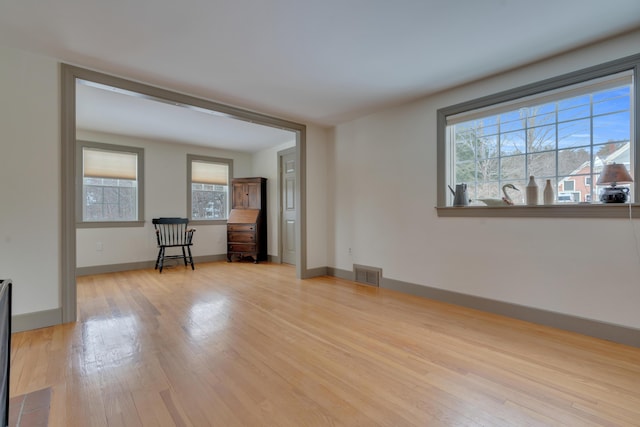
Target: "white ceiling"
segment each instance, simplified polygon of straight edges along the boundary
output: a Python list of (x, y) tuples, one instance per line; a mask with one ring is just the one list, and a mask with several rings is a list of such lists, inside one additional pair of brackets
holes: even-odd
[(20, 0), (3, 0), (0, 4), (0, 44), (45, 54), (76, 65), (292, 120), (323, 125), (334, 125), (383, 108), (530, 63), (605, 38), (640, 27), (640, 0), (209, 0), (113, 0), (107, 1), (63, 0), (39, 2)]
[(296, 140), (295, 133), (231, 118), (225, 115), (219, 115), (211, 111), (181, 106), (111, 88), (78, 81), (76, 85), (76, 125), (78, 129), (126, 135), (159, 141), (192, 144), (236, 151), (255, 152)]

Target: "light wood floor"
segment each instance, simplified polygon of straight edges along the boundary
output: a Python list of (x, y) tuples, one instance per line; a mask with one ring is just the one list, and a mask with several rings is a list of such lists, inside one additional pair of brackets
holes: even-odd
[(279, 265), (223, 262), (197, 265), (195, 272), (181, 267), (166, 269), (161, 275), (151, 270), (81, 277), (78, 282), (79, 322), (13, 335), (11, 396), (52, 387), (50, 426), (510, 426), (566, 425), (573, 426), (640, 426), (640, 349), (629, 347), (545, 327), (327, 277), (296, 281), (293, 268)]

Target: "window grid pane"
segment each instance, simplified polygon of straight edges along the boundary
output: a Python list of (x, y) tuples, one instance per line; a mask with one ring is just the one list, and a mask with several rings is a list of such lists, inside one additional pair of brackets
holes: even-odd
[(88, 222), (95, 221), (133, 221), (137, 220), (137, 185), (136, 181), (93, 178), (85, 178), (83, 181), (83, 220)]
[(210, 186), (194, 183), (192, 186), (192, 218), (195, 220), (223, 220), (227, 219), (228, 193), (228, 186), (214, 185)]
[(577, 203), (597, 201), (599, 188), (595, 183), (604, 164), (612, 162), (623, 163), (633, 173), (631, 150), (631, 83), (618, 87), (531, 107), (522, 107), (518, 109), (454, 124), (448, 126), (454, 162), (453, 184), (467, 182), (470, 199), (501, 198), (503, 184), (512, 183), (523, 193), (530, 175), (535, 176), (540, 195), (547, 179), (553, 184), (558, 203), (569, 202)]

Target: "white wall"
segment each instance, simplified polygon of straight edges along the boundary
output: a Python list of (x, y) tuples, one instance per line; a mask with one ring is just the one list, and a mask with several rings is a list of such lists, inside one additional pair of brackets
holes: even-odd
[(0, 278), (11, 278), (14, 283), (13, 314), (54, 309), (59, 307), (60, 245), (60, 208), (61, 204), (60, 175), (60, 125), (58, 64), (53, 60), (24, 52), (0, 47), (0, 262)]
[[(444, 107), (640, 52), (640, 31), (626, 36), (555, 58), (547, 61), (336, 126), (329, 151), (329, 169), (334, 173), (330, 180), (329, 223), (332, 228), (328, 257), (330, 266), (350, 271), (354, 263), (380, 267), (387, 278), (484, 297), (631, 327), (640, 328), (640, 255), (636, 250), (634, 233), (640, 236), (640, 221), (598, 219), (438, 218), (436, 212), (436, 110)], [(607, 250), (614, 247), (620, 249), (621, 255), (607, 256)]]
[[(77, 138), (82, 140), (145, 148), (145, 198), (144, 205), (146, 222), (144, 227), (108, 228), (82, 228), (77, 230), (76, 238), (77, 246), (77, 267), (82, 267), (139, 262), (155, 260), (157, 253), (154, 230), (150, 220), (155, 217), (179, 216), (183, 217), (187, 216), (187, 177), (187, 154), (193, 154), (233, 159), (233, 171), (235, 176), (247, 176), (252, 174), (252, 154), (213, 149), (185, 144), (159, 142), (137, 138), (78, 130)], [(201, 225), (195, 224), (196, 230), (192, 252), (194, 256), (201, 256), (226, 254), (226, 225)], [(102, 243), (102, 251), (97, 250), (97, 242)]]

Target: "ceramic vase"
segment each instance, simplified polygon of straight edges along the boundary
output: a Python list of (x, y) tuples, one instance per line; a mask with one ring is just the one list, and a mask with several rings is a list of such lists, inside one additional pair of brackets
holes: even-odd
[(533, 175), (529, 178), (529, 182), (526, 187), (526, 205), (538, 205), (538, 186)]
[(546, 205), (550, 205), (554, 204), (554, 199), (555, 199), (553, 187), (550, 179), (547, 179), (543, 193), (544, 204)]

